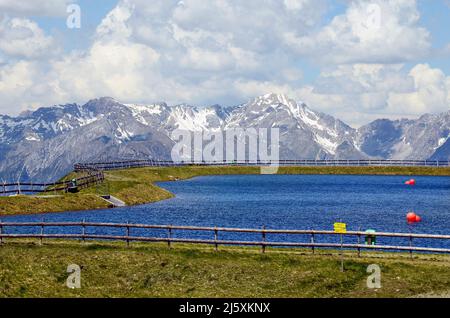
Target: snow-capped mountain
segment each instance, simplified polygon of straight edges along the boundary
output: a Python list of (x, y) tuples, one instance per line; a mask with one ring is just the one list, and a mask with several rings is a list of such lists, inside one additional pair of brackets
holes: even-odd
[(399, 159), (450, 159), (450, 112), (434, 115), (425, 115), (416, 120), (404, 120), (392, 121), (384, 119), (375, 121), (359, 129), (355, 129), (328, 115), (312, 110), (305, 103), (295, 101), (283, 95), (267, 94), (235, 107), (224, 107), (216, 105), (208, 107), (197, 107), (184, 104), (170, 107), (165, 103), (157, 103), (148, 105), (124, 104), (107, 97), (92, 100), (84, 105), (70, 104), (43, 108), (14, 117), (0, 115), (0, 177), (6, 180), (52, 180), (65, 174), (72, 169), (75, 162), (152, 158), (157, 159), (169, 159), (173, 143), (169, 134), (176, 129), (196, 131), (213, 131), (237, 128), (267, 128), (276, 127), (280, 129), (280, 159), (347, 159), (370, 158)]
[(385, 159), (415, 159), (448, 160), (450, 157), (450, 152), (446, 144), (450, 136), (450, 111), (439, 114), (427, 114), (422, 116), (416, 120), (405, 120), (407, 119), (393, 121), (385, 119), (377, 120), (367, 125), (360, 128), (357, 133), (357, 147), (370, 156)]
[(365, 158), (367, 157), (354, 146), (355, 130), (339, 120), (327, 115), (311, 110), (303, 103), (292, 100), (283, 95), (268, 94), (256, 98), (248, 103), (235, 108), (230, 114), (226, 121), (225, 128), (267, 128), (276, 127), (280, 129), (280, 155), (283, 160), (292, 158), (301, 159), (314, 159), (339, 158), (350, 159)]

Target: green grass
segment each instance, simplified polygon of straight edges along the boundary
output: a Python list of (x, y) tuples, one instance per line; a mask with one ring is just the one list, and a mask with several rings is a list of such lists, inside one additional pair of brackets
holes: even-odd
[[(110, 193), (130, 205), (135, 205), (153, 202), (171, 198), (173, 194), (153, 184), (159, 181), (169, 181), (192, 178), (196, 176), (209, 175), (260, 174), (260, 167), (240, 167), (236, 166), (216, 167), (187, 166), (185, 167), (146, 168), (119, 170), (105, 172), (106, 181), (102, 186), (86, 189), (76, 194), (68, 194), (61, 197), (45, 198), (21, 196), (17, 197), (0, 197), (0, 215), (25, 214), (47, 212), (76, 211), (81, 210), (103, 209), (108, 207), (108, 203), (101, 199), (96, 195)], [(427, 175), (450, 176), (450, 168), (416, 167), (280, 167), (278, 174), (356, 174), (379, 175), (399, 175), (412, 176)], [(76, 173), (72, 173), (62, 179), (72, 179)]]
[[(358, 259), (355, 252), (346, 252), (345, 259), (346, 272), (341, 273), (339, 269), (340, 260), (337, 252), (323, 251), (315, 255), (308, 250), (269, 249), (266, 254), (261, 254), (257, 248), (221, 247), (217, 253), (211, 248), (176, 243), (170, 251), (165, 244), (132, 243), (131, 248), (126, 248), (124, 243), (52, 241), (40, 246), (35, 241), (15, 242), (8, 240), (0, 249), (0, 297), (246, 297), (411, 297), (419, 295), (446, 295), (450, 289), (450, 260), (449, 256), (421, 255), (410, 261), (407, 254), (379, 253), (364, 254)], [(366, 282), (368, 275), (365, 270), (369, 264), (378, 264), (382, 271), (382, 288), (378, 290), (367, 289)], [(68, 275), (65, 270), (69, 264), (76, 264), (82, 267), (81, 276), (82, 289), (68, 289), (65, 284)]]
[(104, 208), (108, 208), (108, 203), (97, 196), (90, 194), (85, 194), (83, 195), (64, 195), (60, 197), (40, 197), (26, 196), (4, 197), (0, 197), (0, 216), (3, 215), (32, 214), (42, 212), (53, 212), (78, 210), (87, 210)]

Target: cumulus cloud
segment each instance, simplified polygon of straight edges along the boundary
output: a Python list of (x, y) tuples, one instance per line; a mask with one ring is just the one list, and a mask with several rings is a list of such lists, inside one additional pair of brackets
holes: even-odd
[[(3, 63), (0, 67), (0, 113), (17, 113), (29, 107), (76, 101), (81, 102), (100, 96), (111, 96), (126, 102), (143, 102), (166, 101), (172, 104), (183, 102), (201, 105), (214, 103), (237, 104), (255, 96), (269, 92), (284, 93), (305, 101), (312, 107), (338, 116), (352, 124), (357, 125), (378, 117), (393, 116), (411, 116), (425, 112), (447, 110), (449, 105), (449, 78), (441, 71), (422, 63), (408, 70), (404, 65), (406, 61), (415, 60), (427, 54), (430, 47), (428, 31), (419, 26), (419, 14), (414, 0), (347, 0), (348, 9), (323, 26), (321, 18), (327, 11), (327, 0), (266, 0), (263, 4), (258, 0), (239, 1), (229, 0), (120, 0), (97, 27), (90, 46), (85, 51), (75, 51), (59, 56), (45, 56), (44, 52), (49, 52), (56, 47), (53, 39), (47, 35), (31, 20), (20, 18), (14, 27), (10, 19), (0, 26), (0, 49), (3, 53)], [(321, 71), (315, 83), (304, 85), (301, 64), (305, 59), (316, 61)], [(16, 2), (0, 0), (0, 5), (11, 4)]]
[(314, 58), (324, 62), (337, 64), (354, 63), (399, 63), (416, 59), (425, 56), (431, 48), (429, 32), (418, 24), (420, 16), (415, 0), (375, 0), (371, 1), (363, 0), (356, 0), (350, 2), (345, 14), (334, 17), (330, 24), (320, 29), (317, 33), (299, 37), (292, 32), (285, 33), (285, 43), (300, 54), (307, 55), (315, 52)]
[(46, 56), (50, 56), (57, 51), (56, 45), (52, 37), (45, 34), (43, 30), (34, 22), (28, 19), (20, 18), (5, 18), (0, 21), (0, 52), (10, 57), (35, 58)]
[(152, 49), (143, 45), (134, 43), (106, 43), (98, 42), (93, 45), (87, 54), (75, 54), (52, 64), (52, 70), (49, 75), (53, 81), (58, 83), (58, 86), (62, 92), (74, 92), (76, 99), (83, 99), (87, 97), (100, 96), (98, 92), (107, 92), (113, 95), (125, 98), (128, 96), (143, 98), (144, 94), (154, 88), (153, 84), (156, 84), (147, 75), (154, 73), (156, 78), (159, 78), (154, 67), (159, 59), (159, 54)]
[(439, 69), (434, 69), (426, 64), (417, 64), (409, 73), (409, 77), (413, 79), (414, 83), (414, 91), (410, 93), (403, 93), (391, 94), (387, 101), (389, 111), (393, 112), (404, 113), (422, 114), (426, 112), (438, 112), (450, 110), (450, 77), (448, 77)]
[(0, 92), (2, 109), (6, 109), (10, 113), (18, 113), (29, 108), (33, 108), (41, 105), (39, 100), (47, 100), (46, 95), (48, 92), (46, 91), (47, 87), (37, 80), (41, 75), (41, 71), (37, 67), (36, 63), (24, 61), (19, 61), (19, 62), (9, 65), (8, 64), (0, 68)]
[[(164, 100), (170, 103), (187, 102), (198, 104), (240, 102), (257, 94), (265, 93), (271, 87), (292, 87), (300, 82), (302, 70), (292, 62), (295, 56), (281, 46), (281, 38), (284, 31), (290, 29), (301, 35), (320, 20), (326, 9), (326, 0), (266, 1), (263, 6), (259, 1), (187, 0), (183, 1), (163, 0), (146, 1), (142, 0), (121, 0), (117, 5), (103, 20), (97, 28), (91, 47), (84, 52), (75, 52), (63, 57), (49, 59), (45, 65), (41, 62), (35, 69), (45, 70), (39, 81), (48, 83), (48, 97), (41, 99), (41, 103), (75, 101), (84, 101), (90, 98), (107, 95), (126, 101), (149, 102), (156, 100)], [(24, 107), (27, 103), (34, 104), (33, 95), (28, 94), (16, 102)], [(245, 86), (254, 88), (248, 91), (242, 90)], [(2, 102), (2, 108), (11, 106)], [(9, 95), (5, 89), (2, 94)], [(46, 41), (38, 41), (44, 45)]]
[(341, 65), (330, 71), (323, 71), (314, 84), (302, 88), (296, 92), (297, 96), (301, 97), (308, 103), (324, 111), (333, 113), (347, 122), (356, 126), (381, 117), (398, 118), (409, 117), (413, 118), (426, 113), (449, 111), (450, 107), (450, 77), (445, 75), (441, 70), (433, 68), (426, 64), (418, 64), (408, 71), (403, 65), (389, 65), (357, 64), (355, 65)]

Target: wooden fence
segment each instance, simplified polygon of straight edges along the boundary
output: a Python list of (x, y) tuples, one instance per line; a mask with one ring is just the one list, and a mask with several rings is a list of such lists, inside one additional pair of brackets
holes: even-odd
[(411, 160), (290, 160), (268, 161), (197, 161), (177, 162), (166, 160), (150, 160), (139, 160), (117, 161), (105, 162), (83, 163), (74, 164), (75, 171), (90, 169), (109, 170), (133, 168), (150, 167), (185, 166), (189, 165), (210, 166), (222, 166), (226, 165), (247, 166), (266, 166), (270, 165), (277, 166), (407, 166), (411, 167), (415, 166), (426, 167), (450, 167), (450, 161)]
[[(262, 228), (262, 229), (213, 227), (186, 226), (154, 225), (123, 223), (124, 224), (112, 223), (62, 222), (0, 222), (0, 237), (1, 243), (5, 243), (5, 239), (28, 239), (32, 238), (39, 239), (42, 244), (42, 239), (61, 239), (100, 240), (125, 241), (129, 247), (130, 242), (166, 242), (170, 248), (172, 243), (179, 243), (202, 244), (215, 246), (216, 251), (220, 245), (259, 246), (264, 254), (266, 247), (286, 247), (311, 248), (313, 253), (316, 248), (355, 249), (360, 257), (361, 250), (388, 250), (409, 252), (412, 256), (413, 252), (423, 252), (443, 254), (450, 253), (450, 248), (438, 248), (418, 246), (413, 245), (413, 239), (450, 240), (450, 235), (440, 235), (405, 233), (388, 233), (384, 232), (368, 233), (360, 231), (349, 231), (344, 234), (322, 230), (279, 230)], [(368, 234), (378, 237), (404, 238), (408, 244), (395, 246), (391, 245), (366, 245), (361, 242)], [(218, 238), (221, 233), (250, 233), (258, 235), (261, 239), (252, 241), (226, 240)], [(350, 237), (355, 239), (354, 243), (330, 243), (319, 243), (317, 239), (321, 235), (326, 235)], [(306, 236), (308, 242), (270, 241), (266, 238), (270, 235)], [(211, 234), (211, 239), (200, 239), (185, 237), (174, 237), (175, 230), (184, 233), (193, 231)], [(163, 231), (164, 237), (139, 236), (132, 235), (132, 229), (150, 229)], [(71, 234), (64, 233), (50, 234), (45, 234), (45, 228), (58, 227), (64, 228), (69, 227), (80, 227), (79, 233)], [(123, 235), (101, 234), (88, 234), (88, 228), (114, 228), (123, 230)], [(31, 227), (40, 228), (40, 233), (7, 233), (9, 227), (16, 228)]]
[(15, 183), (5, 183), (7, 182), (0, 183), (0, 195), (24, 194), (61, 192), (60, 191), (68, 192), (71, 186), (75, 185), (79, 189), (87, 188), (93, 185), (98, 184), (104, 181), (104, 175), (103, 171), (95, 169), (82, 169), (77, 172), (85, 172), (86, 175), (70, 180), (58, 182), (48, 183), (19, 182)]
[[(188, 166), (194, 165), (199, 166), (222, 166), (226, 165), (245, 166), (266, 166), (270, 165), (275, 166), (411, 166), (434, 167), (450, 167), (450, 161), (410, 160), (307, 160), (290, 160), (268, 161), (217, 161), (213, 162), (203, 161), (176, 162), (167, 160), (134, 160), (105, 162), (83, 163), (74, 164), (74, 170), (77, 172), (84, 172), (88, 175), (76, 179), (77, 187), (84, 188), (104, 181), (103, 170), (111, 170), (132, 168), (151, 167)], [(0, 183), (0, 195), (55, 192), (62, 191), (67, 192), (73, 181), (67, 181), (48, 183), (30, 182)]]

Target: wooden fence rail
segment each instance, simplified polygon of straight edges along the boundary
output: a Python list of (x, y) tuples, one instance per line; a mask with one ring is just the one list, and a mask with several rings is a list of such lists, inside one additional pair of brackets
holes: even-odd
[[(313, 254), (316, 248), (340, 248), (357, 250), (359, 255), (362, 250), (385, 250), (408, 251), (412, 256), (412, 252), (450, 253), (450, 248), (440, 248), (413, 246), (413, 239), (450, 240), (450, 235), (378, 232), (369, 234), (361, 231), (350, 231), (344, 234), (323, 230), (304, 230), (258, 229), (190, 226), (154, 225), (123, 223), (67, 222), (0, 222), (0, 241), (5, 244), (4, 239), (10, 238), (19, 239), (27, 238), (46, 239), (67, 239), (94, 240), (112, 240), (125, 241), (129, 246), (129, 242), (166, 242), (171, 248), (171, 243), (187, 243), (213, 245), (217, 248), (222, 245), (260, 246), (263, 253), (266, 247), (293, 247), (312, 248)], [(395, 246), (391, 245), (369, 245), (361, 244), (361, 238), (367, 235), (374, 235), (378, 237), (408, 238), (408, 245)], [(252, 233), (260, 235), (261, 240), (250, 241), (218, 239), (221, 232), (232, 233)], [(267, 234), (303, 235), (311, 238), (310, 242), (267, 241)], [(335, 243), (329, 242), (319, 243), (316, 238), (320, 235), (327, 235), (353, 237), (357, 237), (357, 243)], [(130, 234), (132, 229), (150, 229), (165, 230), (166, 237), (134, 236)], [(207, 232), (211, 234), (211, 239), (197, 239), (186, 237), (174, 237), (174, 231), (186, 231)], [(86, 233), (88, 228), (119, 228), (124, 230), (124, 235), (103, 234), (103, 235)], [(80, 233), (70, 234), (59, 233), (55, 234), (45, 234), (45, 229), (50, 227), (80, 227)], [(30, 233), (7, 233), (8, 228), (18, 228), (35, 227), (41, 229), (40, 234)]]
[(147, 167), (184, 166), (188, 165), (211, 166), (235, 165), (240, 166), (265, 166), (269, 165), (288, 166), (411, 166), (434, 167), (450, 167), (450, 161), (412, 160), (289, 160), (267, 161), (198, 161), (176, 162), (168, 160), (131, 160), (127, 161), (96, 162), (92, 163), (79, 163), (74, 165), (75, 171), (86, 169), (110, 170), (121, 169)]
[(13, 183), (0, 183), (0, 195), (20, 194), (33, 193), (45, 193), (58, 192), (62, 191), (67, 192), (71, 186), (76, 185), (80, 189), (86, 188), (104, 181), (104, 172), (96, 169), (84, 169), (77, 171), (79, 172), (83, 171), (88, 175), (76, 178), (74, 180), (60, 181), (62, 182), (44, 183), (21, 182)]
[[(76, 179), (77, 185), (81, 188), (104, 182), (103, 170), (111, 170), (132, 168), (151, 167), (186, 166), (192, 165), (203, 166), (221, 166), (225, 165), (248, 166), (265, 166), (269, 165), (282, 166), (412, 166), (435, 167), (450, 167), (450, 161), (412, 160), (312, 160), (308, 159), (300, 160), (257, 161), (213, 161), (215, 162), (201, 161), (177, 162), (166, 160), (135, 160), (87, 163), (79, 163), (74, 165), (75, 172), (87, 172), (87, 176)], [(12, 183), (0, 182), (0, 195), (31, 193), (43, 193), (50, 192), (67, 191), (72, 181), (61, 181), (63, 182), (44, 183), (20, 182)]]

